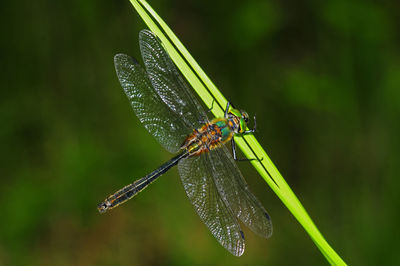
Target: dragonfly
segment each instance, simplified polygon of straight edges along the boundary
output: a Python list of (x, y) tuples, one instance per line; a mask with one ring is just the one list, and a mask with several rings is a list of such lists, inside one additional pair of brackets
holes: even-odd
[[(150, 30), (142, 30), (139, 34), (139, 41), (140, 49), (145, 69), (133, 58), (124, 54), (117, 54), (114, 58), (115, 69), (120, 83), (137, 117), (148, 131), (166, 150), (177, 155), (149, 174), (124, 187), (108, 197), (98, 205), (99, 212), (103, 213), (118, 206), (135, 196), (172, 167), (177, 165), (183, 186), (190, 201), (204, 224), (223, 247), (236, 256), (241, 256), (245, 248), (245, 241), (244, 234), (239, 224), (239, 220), (259, 236), (266, 238), (270, 237), (272, 233), (272, 223), (270, 217), (263, 206), (250, 190), (235, 162), (236, 156), (234, 137), (238, 135), (251, 134), (255, 130), (246, 130), (249, 117), (247, 113), (236, 109), (228, 103), (223, 117), (209, 120), (206, 112), (194, 96), (157, 37)], [(233, 156), (225, 144), (231, 141)]]

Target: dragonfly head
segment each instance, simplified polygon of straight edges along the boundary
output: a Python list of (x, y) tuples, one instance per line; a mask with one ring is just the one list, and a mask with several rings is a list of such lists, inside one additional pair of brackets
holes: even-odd
[(249, 116), (248, 116), (247, 112), (233, 108), (232, 107), (229, 111), (229, 115), (231, 119), (233, 119), (236, 123), (237, 127), (235, 131), (237, 131), (234, 133), (238, 133), (240, 134), (245, 132), (247, 127), (247, 124), (249, 120)]
[(249, 122), (249, 117), (247, 113), (248, 112), (246, 112), (242, 110), (241, 109), (241, 114), (239, 126), (239, 133), (243, 133), (246, 131), (248, 120)]

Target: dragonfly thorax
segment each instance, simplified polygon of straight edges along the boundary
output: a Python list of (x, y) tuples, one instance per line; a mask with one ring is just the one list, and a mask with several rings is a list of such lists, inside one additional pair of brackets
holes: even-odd
[(186, 139), (183, 145), (182, 144), (182, 149), (187, 150), (190, 156), (200, 155), (202, 153), (207, 152), (211, 150), (219, 147), (223, 145), (227, 142), (232, 139), (235, 134), (242, 134), (246, 130), (248, 119), (248, 114), (244, 111), (239, 110), (234, 108), (230, 108), (228, 112), (224, 118), (216, 118), (197, 129), (193, 130), (193, 131)]
[(234, 119), (220, 118), (216, 118), (197, 129), (193, 130), (193, 131), (186, 139), (183, 145), (182, 144), (182, 149), (185, 149), (189, 152), (190, 156), (200, 155), (202, 153), (207, 152), (211, 150), (219, 147), (223, 145), (232, 138), (235, 133), (239, 129), (238, 122)]

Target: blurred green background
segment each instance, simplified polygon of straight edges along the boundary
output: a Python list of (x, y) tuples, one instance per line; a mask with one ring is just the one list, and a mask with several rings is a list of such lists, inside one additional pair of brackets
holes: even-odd
[[(252, 190), (263, 203), (273, 219), (274, 233), (270, 240), (261, 239), (245, 228), (247, 250), (241, 258), (234, 257), (222, 248), (203, 225), (187, 199), (176, 169), (166, 174), (144, 192), (128, 203), (104, 215), (97, 213), (96, 205), (109, 194), (159, 166), (171, 156), (146, 131), (135, 116), (117, 80), (113, 64), (114, 53), (123, 52), (139, 58), (138, 33), (145, 26), (128, 1), (61, 1), (39, 0), (35, 1), (3, 1), (0, 5), (2, 83), (0, 105), (1, 168), (0, 203), (0, 265), (327, 265), (326, 261), (304, 230), (266, 184), (249, 164), (241, 163), (240, 167)], [(332, 247), (351, 265), (400, 265), (399, 234), (400, 110), (400, 26), (398, 1), (333, 0), (329, 1), (209, 1), (169, 1), (153, 0), (149, 2), (171, 27), (226, 97), (237, 106), (257, 115), (258, 128), (257, 137)]]

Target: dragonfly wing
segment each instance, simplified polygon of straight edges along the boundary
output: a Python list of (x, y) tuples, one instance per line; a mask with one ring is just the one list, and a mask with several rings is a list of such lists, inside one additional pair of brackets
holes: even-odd
[(177, 152), (187, 136), (193, 129), (186, 124), (182, 119), (165, 104), (153, 87), (151, 83), (148, 75), (135, 59), (125, 54), (117, 54), (114, 58), (115, 69), (121, 85), (130, 101), (132, 107), (137, 116), (146, 128), (157, 140), (157, 141), (169, 151), (173, 153)]
[(144, 63), (151, 82), (158, 94), (165, 103), (170, 109), (184, 120), (186, 125), (192, 128), (198, 128), (202, 122), (199, 121), (208, 121), (207, 116), (200, 104), (194, 96), (167, 53), (155, 35), (150, 30), (142, 30), (139, 35), (140, 48)]
[(244, 236), (237, 219), (226, 205), (218, 192), (213, 180), (213, 171), (209, 167), (210, 163), (210, 159), (206, 153), (200, 156), (191, 157), (181, 160), (178, 165), (180, 176), (188, 197), (202, 220), (219, 243), (235, 256), (242, 256), (245, 247)]
[(216, 149), (209, 152), (210, 159), (214, 172), (214, 181), (224, 201), (238, 218), (255, 233), (266, 238), (270, 237), (272, 233), (272, 223), (270, 217), (262, 205), (249, 189), (247, 184), (230, 153), (226, 146), (224, 146), (219, 149)]

